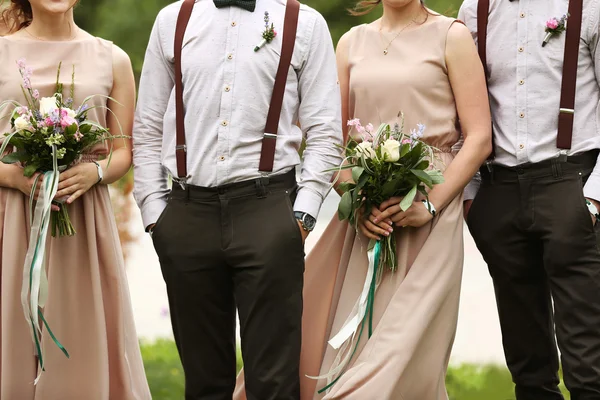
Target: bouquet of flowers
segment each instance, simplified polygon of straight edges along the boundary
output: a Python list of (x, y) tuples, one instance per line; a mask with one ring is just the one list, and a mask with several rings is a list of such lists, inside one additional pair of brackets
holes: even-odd
[[(338, 187), (343, 193), (338, 209), (339, 220), (348, 220), (352, 225), (357, 226), (357, 220), (364, 215), (369, 215), (372, 209), (392, 197), (404, 197), (399, 206), (405, 211), (412, 205), (418, 193), (428, 198), (428, 189), (444, 181), (442, 172), (431, 167), (435, 149), (421, 140), (425, 129), (425, 125), (419, 125), (408, 134), (404, 134), (403, 125), (381, 124), (376, 131), (371, 123), (363, 127), (359, 119), (355, 119), (347, 122), (358, 134), (352, 135), (344, 148), (345, 156), (344, 162), (337, 170), (352, 169), (352, 182), (343, 182)], [(369, 338), (372, 334), (372, 320), (374, 299), (378, 281), (382, 275), (382, 271), (386, 268), (394, 272), (397, 268), (396, 241), (394, 233), (379, 241), (370, 241), (367, 254), (369, 262), (366, 280), (361, 295), (342, 328), (329, 342), (332, 347), (340, 350), (331, 370), (326, 374), (312, 379), (327, 379), (327, 385), (318, 392), (322, 393), (338, 381), (356, 350), (356, 346), (351, 346), (354, 341), (358, 344), (367, 323)]]
[[(413, 129), (408, 136), (403, 131), (403, 127), (397, 124), (393, 128), (388, 124), (382, 124), (375, 133), (372, 123), (363, 127), (358, 119), (347, 122), (360, 134), (351, 138), (345, 148), (345, 162), (339, 169), (352, 169), (353, 182), (340, 183), (340, 190), (344, 192), (339, 205), (338, 214), (340, 220), (348, 220), (355, 227), (361, 211), (366, 215), (370, 214), (373, 207), (377, 207), (389, 198), (398, 196), (403, 198), (400, 206), (405, 212), (411, 205), (419, 192), (427, 198), (427, 189), (444, 181), (441, 171), (429, 168), (434, 154), (434, 148), (421, 141), (425, 129), (425, 125), (418, 125), (418, 130)], [(383, 241), (385, 241), (380, 253), (380, 264), (394, 271), (397, 267), (395, 237), (393, 233)]]
[[(84, 152), (89, 150), (95, 145), (109, 138), (126, 137), (109, 135), (109, 130), (88, 119), (87, 115), (90, 110), (99, 107), (111, 111), (105, 106), (91, 106), (87, 104), (94, 96), (87, 97), (79, 107), (73, 108), (75, 84), (75, 73), (73, 68), (70, 97), (64, 100), (63, 87), (59, 80), (61, 67), (59, 63), (55, 94), (51, 97), (40, 98), (39, 91), (32, 88), (31, 81), (32, 69), (26, 66), (25, 60), (21, 59), (17, 63), (23, 81), (21, 87), (27, 104), (23, 105), (15, 101), (6, 101), (0, 104), (0, 112), (7, 107), (15, 107), (10, 115), (12, 132), (6, 133), (0, 149), (1, 163), (20, 163), (23, 167), (23, 174), (28, 178), (39, 172), (34, 182), (30, 198), (31, 231), (29, 245), (25, 260), (23, 285), (21, 298), (25, 316), (31, 326), (32, 336), (40, 365), (40, 375), (44, 368), (44, 362), (41, 340), (41, 325), (43, 324), (51, 338), (68, 358), (68, 353), (53, 334), (42, 312), (47, 296), (47, 280), (44, 263), (45, 259), (45, 246), (49, 225), (52, 225), (52, 236), (71, 236), (76, 233), (72, 225), (65, 205), (60, 206), (60, 211), (50, 211), (53, 203), (60, 204), (64, 199), (55, 200), (59, 181), (59, 174), (78, 161)], [(41, 187), (36, 200), (37, 187), (41, 183)], [(7, 149), (14, 150), (7, 154)]]
[[(26, 66), (24, 59), (17, 62), (23, 81), (22, 88), (27, 104), (23, 105), (13, 101), (6, 101), (0, 105), (0, 110), (11, 105), (15, 107), (11, 117), (12, 132), (6, 134), (0, 150), (0, 154), (4, 154), (9, 145), (17, 149), (0, 160), (4, 163), (20, 163), (24, 167), (23, 172), (26, 177), (32, 177), (36, 172), (63, 171), (80, 159), (82, 154), (107, 137), (108, 130), (96, 123), (87, 119), (87, 114), (93, 107), (86, 105), (93, 97), (88, 97), (77, 109), (73, 109), (74, 85), (75, 75), (73, 71), (70, 97), (64, 100), (63, 85), (59, 82), (60, 64), (58, 68), (56, 92), (52, 97), (40, 98), (38, 91), (33, 89), (31, 85), (32, 70)], [(51, 213), (52, 236), (71, 236), (76, 233), (69, 218), (67, 208), (63, 205), (60, 210)], [(57, 188), (58, 174), (55, 174), (52, 184), (43, 186), (47, 191)], [(39, 175), (32, 191), (32, 200), (36, 191), (36, 187), (43, 175)], [(60, 203), (65, 199), (51, 200)]]

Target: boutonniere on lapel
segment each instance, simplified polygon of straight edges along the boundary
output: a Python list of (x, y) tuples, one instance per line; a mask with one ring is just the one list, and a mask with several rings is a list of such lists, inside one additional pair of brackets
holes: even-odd
[(255, 52), (259, 51), (265, 44), (272, 42), (277, 35), (277, 33), (274, 28), (274, 25), (270, 21), (269, 13), (265, 11), (264, 17), (265, 25), (265, 29), (262, 35), (262, 40), (254, 49)]
[(542, 43), (542, 47), (546, 46), (552, 37), (552, 36), (560, 34), (566, 30), (566, 23), (568, 18), (568, 14), (563, 16), (559, 19), (555, 18), (555, 17), (548, 20), (545, 25), (545, 30), (546, 34)]

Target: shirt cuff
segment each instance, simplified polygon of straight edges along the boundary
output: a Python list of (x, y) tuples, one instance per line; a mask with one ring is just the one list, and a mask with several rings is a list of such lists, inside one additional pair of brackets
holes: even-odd
[(479, 173), (477, 173), (477, 174), (467, 185), (464, 190), (463, 195), (463, 201), (466, 201), (473, 200), (476, 196), (479, 190), (481, 183)]
[(294, 206), (294, 212), (304, 212), (316, 219), (318, 216), (323, 201), (322, 197), (318, 194), (307, 188), (301, 188), (298, 193)]
[(584, 187), (584, 195), (585, 197), (596, 201), (600, 201), (600, 176), (592, 174), (588, 179)]
[(156, 199), (147, 203), (143, 206), (141, 211), (144, 227), (146, 230), (150, 224), (155, 224), (167, 205), (167, 201), (163, 199)]

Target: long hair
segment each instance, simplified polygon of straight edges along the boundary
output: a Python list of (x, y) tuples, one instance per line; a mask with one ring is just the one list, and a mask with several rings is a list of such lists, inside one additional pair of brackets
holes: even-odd
[[(352, 15), (357, 16), (363, 16), (368, 14), (373, 11), (376, 7), (382, 3), (382, 0), (360, 0), (353, 9), (349, 10)], [(424, 0), (420, 0), (421, 5), (425, 10)]]
[(31, 23), (33, 17), (31, 5), (28, 0), (0, 0), (0, 27), (2, 24), (9, 33), (13, 33), (27, 26)]

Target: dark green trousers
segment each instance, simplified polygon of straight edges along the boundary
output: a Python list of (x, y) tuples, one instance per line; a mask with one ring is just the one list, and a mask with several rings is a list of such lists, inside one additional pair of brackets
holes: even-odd
[(186, 400), (231, 400), (236, 378), (235, 310), (239, 311), (247, 400), (299, 400), (299, 360), (300, 356), (304, 251), (301, 234), (292, 210), (296, 187), (294, 171), (284, 175), (217, 188), (205, 188), (188, 186), (186, 190), (174, 185), (167, 207), (155, 226), (153, 238), (167, 287), (174, 335), (185, 372), (186, 384)]
[(583, 196), (583, 187), (595, 164), (597, 152), (571, 158), (563, 162), (556, 160), (513, 168), (493, 167), (491, 172), (482, 169), (483, 184), (468, 215), (468, 224), (473, 237), (487, 264), (494, 283), (506, 360), (516, 386), (517, 400), (563, 399), (558, 388), (558, 361), (556, 337), (560, 351), (565, 383), (573, 400), (600, 400), (600, 257), (598, 228), (594, 226)]

